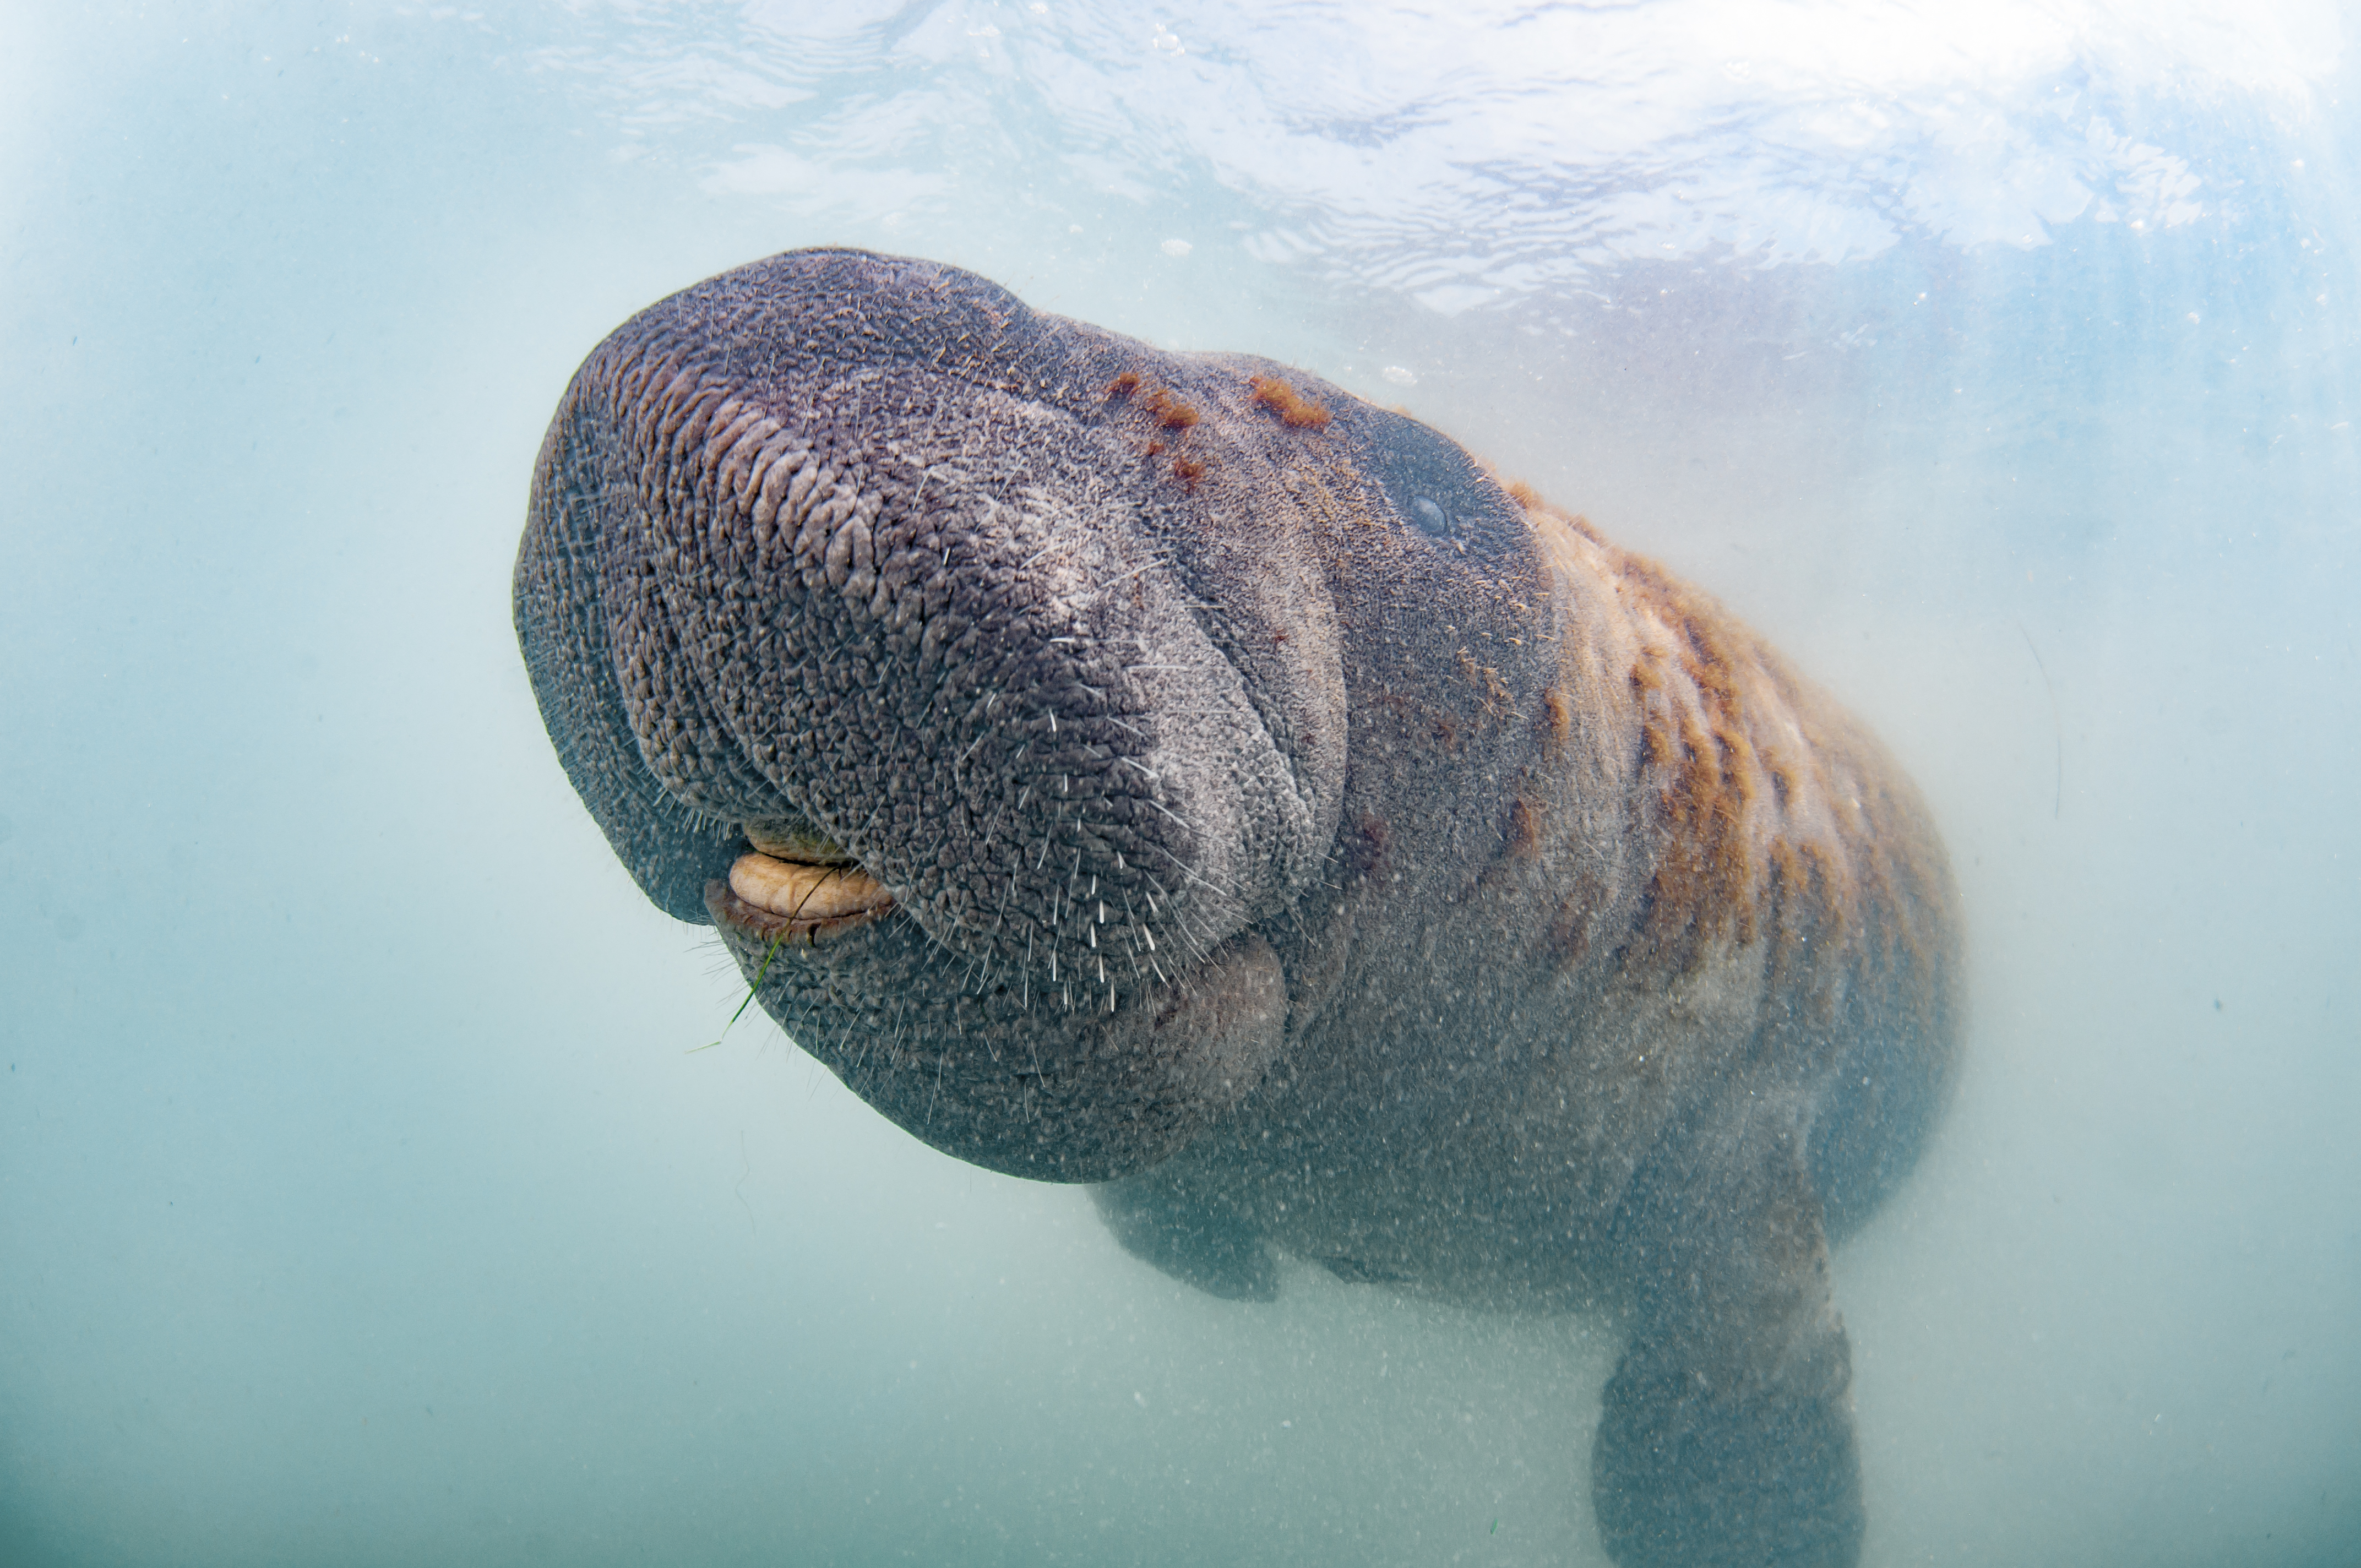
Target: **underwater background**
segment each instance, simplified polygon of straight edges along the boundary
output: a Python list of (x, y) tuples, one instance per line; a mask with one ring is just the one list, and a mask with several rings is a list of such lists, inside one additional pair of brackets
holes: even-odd
[(509, 576), (539, 436), (574, 366), (629, 313), (708, 274), (790, 246), (849, 243), (970, 266), (1041, 306), (1178, 347), (1263, 352), (1411, 411), (1722, 598), (1877, 729), (1923, 786), (1948, 836), (1970, 915), (1974, 1019), (1962, 1089), (1919, 1174), (1834, 1264), (1854, 1356), (1872, 1563), (2340, 1563), (2361, 1560), (2361, 281), (2355, 16), (2324, 4), (1300, 4), (45, 5), (0, 4), (0, 1564), (1599, 1563), (1587, 1476), (1611, 1325), (1449, 1311), (1290, 1264), (1272, 1307), (1202, 1298), (1118, 1252), (1081, 1191), (1002, 1179), (934, 1154), (857, 1102), (755, 1012), (716, 942), (645, 903), (569, 790), (539, 724), (509, 623)]

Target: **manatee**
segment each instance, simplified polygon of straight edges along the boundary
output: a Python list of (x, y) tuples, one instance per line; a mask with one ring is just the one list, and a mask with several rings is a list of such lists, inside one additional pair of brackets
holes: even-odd
[(1875, 740), (1709, 598), (1495, 474), (1429, 426), (1266, 358), (1170, 352), (1027, 306), (991, 281), (944, 264), (824, 248), (762, 259), (668, 297), (616, 330), (573, 377), (541, 448), (514, 583), (516, 627), (546, 728), (571, 782), (645, 896), (682, 921), (711, 924), (768, 1014), (858, 1095), (929, 1146), (1002, 1173), (1083, 1184), (1127, 1251), (1216, 1297), (1270, 1299), (1286, 1255), (1352, 1281), (1478, 1307), (1594, 1313), (1630, 1335), (1604, 1395), (1588, 1476), (1604, 1545), (1620, 1564), (1850, 1564), (1864, 1529), (1846, 1332), (1832, 1302), (1828, 1255), (1910, 1170), (1946, 1100), (1962, 1031), (1960, 922), (1945, 852), (1919, 795)]

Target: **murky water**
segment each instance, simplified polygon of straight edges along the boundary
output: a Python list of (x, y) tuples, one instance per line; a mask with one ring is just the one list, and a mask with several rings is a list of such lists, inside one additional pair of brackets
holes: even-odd
[(704, 274), (790, 245), (851, 242), (973, 266), (1040, 304), (1176, 345), (1259, 350), (1410, 408), (1725, 598), (1881, 729), (1937, 805), (1972, 920), (1975, 1025), (1964, 1089), (1921, 1174), (1835, 1265), (1855, 1354), (1872, 1562), (2338, 1563), (2361, 1557), (2361, 827), (2356, 109), (2350, 22), (2330, 7), (1663, 5), (1430, 16), (1332, 5), (1093, 8), (1051, 5), (8, 7), (1, 59), (0, 1032), (0, 1561), (44, 1563), (1598, 1562), (1583, 1478), (1612, 1336), (1579, 1322), (1455, 1315), (1294, 1267), (1275, 1307), (1199, 1298), (1117, 1252), (1079, 1194), (970, 1170), (889, 1128), (753, 1017), (706, 1052), (738, 992), (715, 945), (650, 909), (616, 865), (549, 754), (508, 628), (508, 575), (537, 439), (573, 365), (624, 315)]

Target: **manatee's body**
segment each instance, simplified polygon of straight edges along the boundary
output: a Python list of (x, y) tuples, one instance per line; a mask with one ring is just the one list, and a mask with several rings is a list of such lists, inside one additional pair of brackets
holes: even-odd
[(517, 581), (518, 626), (545, 718), (576, 786), (648, 895), (680, 918), (715, 923), (774, 1015), (860, 1095), (938, 1148), (1015, 1174), (1089, 1182), (1126, 1248), (1219, 1295), (1268, 1298), (1276, 1248), (1358, 1279), (1475, 1304), (1603, 1308), (1631, 1325), (1591, 1466), (1601, 1530), (1623, 1563), (1850, 1563), (1861, 1527), (1844, 1332), (1829, 1300), (1826, 1235), (1850, 1230), (1912, 1163), (1948, 1085), (1960, 1024), (1955, 894), (1924, 806), (1878, 744), (1710, 601), (1492, 478), (1429, 429), (1259, 359), (1173, 354), (1047, 314), (956, 269), (841, 251), (787, 254), (708, 280), (627, 323), (577, 373), (544, 446)]

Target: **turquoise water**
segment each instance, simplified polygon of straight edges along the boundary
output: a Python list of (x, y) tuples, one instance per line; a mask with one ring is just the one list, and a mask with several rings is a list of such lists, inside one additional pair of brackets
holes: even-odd
[(0, 59), (0, 1561), (11, 1563), (1599, 1563), (1583, 1477), (1613, 1335), (1599, 1324), (1450, 1313), (1291, 1266), (1274, 1307), (1196, 1297), (1116, 1250), (1082, 1196), (963, 1168), (887, 1126), (752, 1014), (706, 1052), (741, 992), (717, 946), (639, 897), (566, 785), (542, 734), (509, 629), (508, 577), (539, 434), (573, 366), (626, 314), (698, 277), (791, 245), (851, 242), (972, 266), (1043, 305), (1173, 345), (1262, 351), (1410, 409), (1720, 595), (1874, 724), (1923, 784), (1948, 833), (1971, 914), (1976, 1020), (1962, 1093), (1920, 1175), (1835, 1264), (1854, 1350), (1872, 1563), (2334, 1563), (2361, 1558), (2361, 473), (2354, 425), (2361, 311), (2353, 25), (2332, 7), (1893, 7), (1684, 4), (1529, 13), (1518, 8), (651, 5), (6, 7)]

